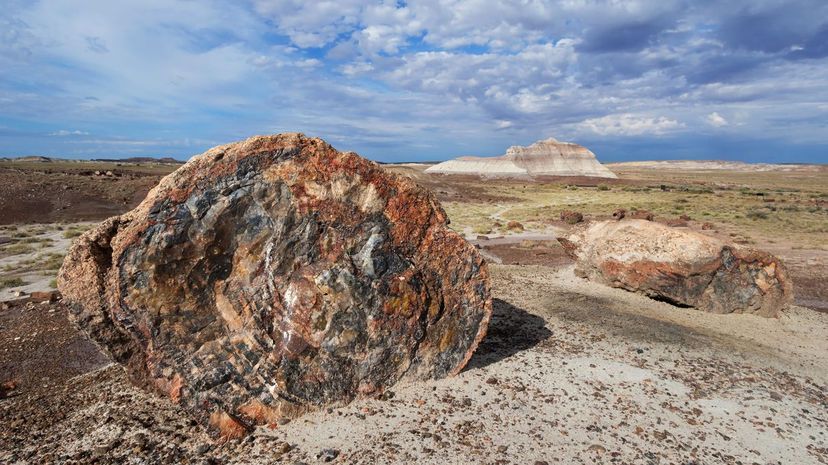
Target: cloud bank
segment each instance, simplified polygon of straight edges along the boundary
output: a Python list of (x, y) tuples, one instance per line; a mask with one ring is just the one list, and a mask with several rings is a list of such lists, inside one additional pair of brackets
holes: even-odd
[(401, 2), (257, 0), (246, 2), (144, 0), (115, 2), (54, 0), (35, 2), (11, 0), (0, 14), (0, 156), (39, 153), (73, 157), (155, 155), (186, 157), (213, 145), (261, 133), (303, 131), (378, 160), (436, 160), (463, 154), (495, 155), (510, 145), (553, 136), (601, 148), (597, 155), (604, 160), (679, 157), (828, 162), (828, 3), (821, 0), (801, 1), (578, 0), (534, 1), (429, 0)]

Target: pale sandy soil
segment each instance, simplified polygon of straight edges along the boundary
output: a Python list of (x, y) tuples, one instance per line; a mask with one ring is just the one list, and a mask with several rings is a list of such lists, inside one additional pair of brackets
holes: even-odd
[[(323, 463), (325, 448), (338, 451), (333, 463), (506, 464), (573, 463), (718, 464), (803, 464), (828, 463), (828, 315), (797, 307), (778, 320), (742, 315), (713, 315), (673, 306), (575, 278), (570, 268), (491, 265), (496, 310), (488, 336), (465, 371), (455, 378), (398, 385), (391, 400), (365, 399), (343, 407), (320, 411), (276, 428), (261, 427), (243, 443), (216, 444), (172, 404), (129, 385), (119, 367), (110, 365), (50, 387), (47, 392), (34, 389), (0, 402), (0, 463), (94, 463), (277, 463)], [(15, 336), (6, 330), (0, 338)]]
[[(27, 233), (38, 239), (49, 241), (47, 242), (30, 244), (34, 250), (30, 252), (4, 256), (0, 256), (0, 277), (20, 277), (26, 284), (21, 286), (15, 286), (0, 290), (0, 302), (17, 299), (17, 293), (22, 291), (25, 295), (35, 291), (46, 291), (54, 289), (51, 284), (57, 273), (55, 269), (45, 269), (42, 265), (44, 258), (51, 254), (64, 255), (69, 249), (72, 239), (64, 236), (66, 230), (72, 228), (88, 229), (93, 223), (84, 222), (60, 225), (63, 229), (57, 230), (55, 224), (36, 224), (18, 227), (16, 231), (0, 231), (0, 236), (10, 236), (16, 233)], [(44, 231), (39, 234), (34, 234), (33, 231)]]

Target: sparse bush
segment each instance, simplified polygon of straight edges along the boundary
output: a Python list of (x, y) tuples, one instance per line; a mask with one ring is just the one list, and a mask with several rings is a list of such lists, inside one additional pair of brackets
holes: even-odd
[(31, 245), (23, 243), (15, 243), (2, 248), (0, 251), (3, 255), (18, 255), (32, 252), (34, 249)]
[(63, 234), (63, 237), (67, 239), (71, 239), (80, 236), (84, 231), (78, 228), (70, 228), (66, 230), (65, 230)]
[(767, 219), (769, 215), (767, 211), (766, 210), (758, 209), (752, 209), (745, 214), (746, 218), (754, 220), (763, 219)]
[(57, 253), (51, 253), (42, 257), (38, 257), (38, 261), (40, 261), (40, 266), (45, 270), (49, 270), (54, 271), (60, 269), (63, 263), (64, 255)]
[(4, 278), (0, 279), (0, 289), (3, 289), (23, 286), (28, 284), (19, 277), (15, 277), (13, 278)]
[(473, 232), (476, 234), (489, 234), (493, 231), (490, 227), (486, 226), (478, 226), (473, 228)]
[(52, 279), (51, 281), (50, 279), (49, 285), (51, 288), (56, 289), (57, 287), (57, 283), (56, 279)]
[(24, 239), (20, 241), (21, 243), (30, 244), (41, 244), (45, 246), (48, 246), (53, 244), (53, 240), (49, 238), (44, 238), (30, 237)]
[(601, 184), (597, 186), (597, 189), (600, 191), (606, 191), (610, 190), (609, 186), (608, 186), (604, 184)]

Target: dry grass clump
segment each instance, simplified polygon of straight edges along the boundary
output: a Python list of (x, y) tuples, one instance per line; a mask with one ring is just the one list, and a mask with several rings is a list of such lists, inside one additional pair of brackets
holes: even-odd
[(17, 276), (12, 278), (0, 278), (0, 289), (3, 289), (23, 286), (29, 284)]
[(79, 236), (91, 228), (87, 225), (74, 225), (72, 226), (68, 226), (63, 233), (63, 237), (67, 239), (71, 239)]
[(24, 254), (33, 252), (35, 250), (30, 244), (19, 242), (15, 243), (12, 243), (1, 248), (0, 249), (0, 256), (11, 256)]

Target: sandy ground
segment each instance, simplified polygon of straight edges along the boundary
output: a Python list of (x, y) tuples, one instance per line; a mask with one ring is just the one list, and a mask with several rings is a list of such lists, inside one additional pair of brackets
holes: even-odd
[[(72, 227), (81, 227), (85, 229), (90, 227), (92, 223), (75, 223), (63, 225), (64, 230), (56, 230), (53, 224), (38, 224), (19, 228), (19, 231), (48, 230), (36, 236), (39, 239), (43, 239), (48, 241), (42, 246), (34, 243), (34, 250), (30, 252), (0, 257), (0, 270), (28, 270), (22, 273), (13, 273), (17, 277), (21, 278), (27, 284), (22, 286), (15, 286), (0, 290), (0, 302), (16, 299), (19, 291), (28, 294), (37, 291), (47, 291), (53, 289), (51, 285), (56, 275), (56, 270), (49, 270), (37, 265), (38, 261), (50, 254), (57, 254), (64, 255), (68, 250), (72, 240), (64, 236), (65, 229)], [(4, 271), (0, 273), (4, 276), (11, 275), (12, 273)], [(31, 267), (23, 264), (27, 262), (35, 262)]]
[[(309, 463), (527, 464), (558, 463), (738, 464), (828, 463), (828, 338), (828, 315), (797, 307), (778, 320), (742, 315), (715, 315), (675, 307), (637, 295), (583, 281), (572, 274), (571, 267), (491, 265), (495, 312), (489, 334), (466, 369), (455, 378), (399, 385), (389, 400), (364, 399), (343, 407), (316, 412), (285, 425), (258, 428), (246, 441), (217, 444), (170, 402), (130, 386), (121, 368), (89, 353), (89, 345), (67, 323), (61, 305), (30, 305), (0, 312), (0, 360), (4, 379), (11, 372), (21, 384), (0, 406), (0, 463)], [(34, 347), (40, 347), (35, 364), (20, 363)], [(54, 374), (49, 381), (30, 374), (35, 371)], [(49, 370), (47, 361), (65, 368)], [(57, 339), (63, 344), (44, 344)]]

